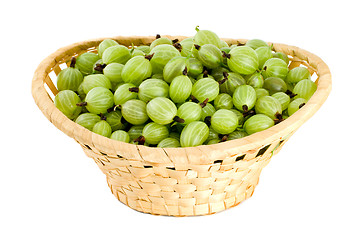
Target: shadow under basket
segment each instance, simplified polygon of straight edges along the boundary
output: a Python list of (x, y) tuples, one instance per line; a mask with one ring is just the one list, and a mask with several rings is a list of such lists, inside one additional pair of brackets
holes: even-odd
[[(107, 182), (113, 194), (117, 199), (131, 208), (141, 212), (158, 215), (187, 216), (212, 214), (232, 207), (251, 197), (258, 182), (261, 171), (269, 162), (272, 156), (277, 153), (296, 130), (317, 111), (327, 98), (331, 89), (331, 76), (329, 68), (318, 56), (297, 47), (273, 43), (273, 51), (286, 53), (290, 59), (289, 69), (299, 66), (307, 67), (318, 87), (315, 93), (305, 105), (295, 113), (284, 121), (264, 131), (239, 139), (216, 144), (182, 148), (156, 148), (130, 144), (112, 140), (94, 133), (70, 120), (54, 106), (53, 99), (58, 91), (55, 86), (57, 74), (66, 66), (73, 56), (77, 56), (85, 52), (96, 52), (96, 48), (103, 39), (94, 39), (73, 44), (58, 50), (43, 60), (36, 70), (32, 83), (32, 94), (38, 107), (49, 120), (59, 129), (80, 144), (87, 156), (93, 159), (107, 178)], [(126, 46), (148, 45), (156, 38), (136, 36), (126, 37), (121, 36), (111, 38)], [(229, 44), (246, 43), (245, 39), (223, 39)], [(169, 38), (183, 40), (185, 36), (165, 36)]]

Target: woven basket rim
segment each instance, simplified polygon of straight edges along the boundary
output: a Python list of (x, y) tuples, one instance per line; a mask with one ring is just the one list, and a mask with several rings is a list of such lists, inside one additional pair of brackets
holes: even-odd
[[(317, 90), (307, 103), (299, 110), (284, 121), (268, 129), (248, 136), (240, 139), (233, 140), (211, 145), (203, 145), (195, 147), (173, 148), (161, 148), (130, 144), (110, 139), (94, 133), (79, 125), (65, 116), (61, 111), (56, 108), (44, 85), (49, 73), (52, 71), (54, 66), (65, 58), (68, 59), (76, 53), (83, 52), (98, 45), (104, 38), (99, 38), (75, 43), (59, 49), (44, 59), (39, 65), (34, 74), (32, 82), (32, 94), (36, 104), (46, 117), (58, 128), (70, 137), (74, 138), (77, 142), (100, 149), (106, 154), (111, 155), (120, 155), (128, 159), (150, 162), (154, 164), (167, 164), (182, 163), (207, 164), (217, 159), (221, 159), (262, 146), (276, 139), (283, 138), (300, 127), (306, 121), (320, 108), (327, 98), (331, 90), (331, 74), (329, 68), (323, 60), (314, 54), (300, 48), (283, 44), (275, 43), (267, 43), (273, 46), (274, 51), (281, 52), (306, 62), (314, 69), (318, 76), (317, 83), (318, 87)], [(109, 37), (124, 45), (130, 46), (132, 42), (137, 42), (137, 44), (148, 44), (156, 38), (152, 36), (118, 36), (116, 37)], [(222, 38), (229, 44), (245, 43), (247, 39), (240, 39)], [(163, 37), (176, 38), (180, 40), (188, 37), (180, 36), (163, 35)]]

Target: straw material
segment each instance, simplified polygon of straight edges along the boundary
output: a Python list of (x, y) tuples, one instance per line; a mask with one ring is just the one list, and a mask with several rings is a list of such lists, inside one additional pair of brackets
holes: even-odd
[[(302, 65), (307, 67), (311, 73), (318, 75), (316, 81), (318, 88), (307, 104), (286, 120), (264, 131), (256, 133), (244, 138), (211, 145), (183, 148), (154, 148), (130, 144), (117, 141), (101, 136), (90, 131), (70, 120), (56, 108), (53, 102), (53, 97), (58, 91), (55, 86), (55, 77), (72, 57), (88, 51), (96, 52), (96, 47), (104, 39), (97, 39), (76, 43), (60, 49), (41, 62), (34, 75), (32, 86), (32, 93), (36, 103), (45, 116), (59, 129), (80, 144), (87, 156), (93, 159), (106, 176), (108, 185), (116, 198), (128, 206), (139, 211), (158, 215), (187, 216), (212, 214), (232, 207), (251, 197), (258, 182), (261, 171), (269, 162), (272, 155), (277, 153), (294, 132), (320, 108), (330, 93), (331, 87), (331, 75), (328, 67), (320, 58), (313, 54), (297, 47), (273, 43), (273, 49), (278, 52), (282, 52), (290, 56), (290, 68)], [(149, 45), (155, 38), (138, 36), (124, 37), (120, 36), (112, 38), (127, 46)], [(230, 44), (246, 43), (244, 39), (223, 39)], [(169, 38), (183, 40), (185, 36), (165, 36)]]

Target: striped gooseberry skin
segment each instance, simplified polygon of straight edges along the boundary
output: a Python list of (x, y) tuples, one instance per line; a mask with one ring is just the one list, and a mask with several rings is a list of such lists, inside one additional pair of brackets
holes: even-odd
[(83, 90), (86, 94), (92, 89), (96, 87), (103, 87), (109, 89), (113, 88), (112, 87), (112, 85), (110, 81), (105, 75), (101, 74), (94, 74), (86, 76), (85, 75), (82, 86)]
[(103, 52), (102, 57), (102, 59), (104, 64), (108, 64), (116, 62), (117, 63), (124, 64), (131, 58), (131, 54), (129, 49), (126, 47), (122, 45), (116, 45), (114, 46), (109, 47)]
[(197, 76), (196, 80), (199, 80), (205, 78), (210, 78), (214, 80), (216, 79), (211, 75), (206, 74), (202, 73), (201, 74)]
[[(227, 80), (223, 83), (220, 86), (220, 91), (223, 93), (228, 93), (229, 95), (233, 95), (234, 92), (237, 87), (241, 85), (245, 85), (246, 83), (245, 79), (239, 74), (234, 72), (228, 72)], [(222, 80), (226, 77), (222, 76), (223, 77), (219, 79)]]
[(212, 44), (217, 47), (220, 48), (221, 46), (221, 41), (218, 35), (215, 33), (209, 30), (202, 30), (196, 29), (197, 32), (193, 38), (193, 42), (198, 45), (202, 46), (206, 44)]
[(230, 109), (229, 110), (231, 111), (236, 114), (236, 115), (238, 118), (238, 125), (242, 125), (244, 121), (244, 116), (241, 112), (236, 109), (232, 109), (234, 108)]
[(201, 119), (203, 121), (204, 121), (206, 117), (212, 116), (216, 111), (215, 107), (212, 104), (208, 103), (207, 103), (205, 107), (202, 108)]
[(286, 92), (287, 90), (287, 85), (283, 79), (276, 77), (269, 77), (264, 80), (263, 87), (264, 88), (268, 90), (270, 95), (271, 95), (277, 92)]
[(303, 98), (307, 100), (308, 101), (315, 92), (317, 89), (317, 85), (312, 81), (308, 79), (305, 79), (300, 81), (294, 86), (293, 91), (293, 93), (298, 95), (294, 98)]
[(189, 124), (190, 122), (197, 121), (201, 119), (202, 109), (200, 105), (196, 103), (192, 102), (185, 102), (179, 107), (177, 112), (177, 116), (184, 120), (184, 124)]
[(204, 144), (209, 145), (216, 144), (221, 142), (221, 139), (211, 139), (205, 142), (207, 143)]
[(193, 46), (193, 38), (186, 38), (181, 41), (180, 42), (180, 43), (182, 47), (181, 54), (182, 56), (187, 57), (192, 55), (191, 51)]
[(114, 101), (115, 105), (121, 105), (128, 101), (128, 100), (135, 99), (138, 97), (138, 93), (129, 91), (130, 87), (131, 88), (137, 87), (133, 84), (129, 83), (123, 83), (125, 84), (121, 84), (116, 90), (114, 94)]
[(77, 57), (75, 67), (80, 70), (81, 73), (85, 76), (93, 73), (94, 69), (93, 68), (94, 65), (100, 58), (98, 54), (91, 52), (85, 52)]
[(231, 96), (229, 94), (225, 93), (221, 93), (216, 97), (214, 101), (214, 105), (215, 109), (231, 109), (233, 106), (233, 100)]
[(122, 82), (122, 71), (124, 67), (124, 65), (119, 63), (111, 63), (107, 65), (106, 66), (103, 70), (103, 74), (112, 82), (110, 83), (118, 83)]
[(269, 47), (267, 43), (264, 41), (260, 39), (251, 39), (247, 41), (245, 45), (246, 46), (250, 47), (255, 50), (261, 47)]
[(101, 117), (95, 114), (91, 113), (82, 113), (76, 118), (75, 122), (80, 125), (91, 131), (92, 131), (94, 125), (101, 120)]
[(257, 72), (256, 72), (251, 75), (247, 75), (246, 78), (246, 83), (254, 88), (262, 88), (264, 83), (264, 79), (261, 73)]
[(214, 139), (219, 139), (219, 135), (210, 125), (209, 130), (209, 134), (206, 140), (206, 141)]
[(70, 119), (75, 119), (81, 112), (82, 108), (76, 105), (76, 104), (81, 102), (80, 98), (74, 91), (70, 90), (65, 90), (61, 91), (55, 96), (54, 101), (55, 106), (65, 115)]
[(122, 115), (120, 110), (115, 110), (117, 111), (112, 111), (108, 113), (105, 114), (106, 120), (110, 125), (112, 129), (112, 131), (121, 130), (125, 129), (126, 126), (127, 125), (122, 122)]
[(274, 94), (273, 93), (272, 97), (277, 99), (280, 103), (282, 107), (282, 111), (284, 111), (288, 106), (290, 102), (290, 98), (286, 93), (282, 92), (278, 92)]
[(153, 99), (147, 104), (146, 110), (148, 115), (151, 120), (159, 124), (165, 125), (171, 123), (176, 115), (177, 113), (177, 108), (175, 104), (169, 99), (164, 97), (157, 97)]
[(137, 56), (145, 56), (146, 55), (143, 51), (136, 49), (132, 49), (130, 50), (131, 54), (131, 58)]
[(113, 96), (112, 92), (108, 89), (103, 87), (95, 87), (88, 92), (85, 98), (86, 105), (86, 109), (90, 112), (95, 114), (106, 113), (109, 108), (113, 107), (114, 102), (113, 101)]
[(192, 147), (201, 145), (205, 142), (208, 137), (209, 133), (209, 129), (207, 125), (203, 122), (201, 121), (195, 121), (186, 125), (182, 131), (180, 137), (180, 142), (182, 147)]
[(95, 133), (109, 138), (111, 136), (112, 130), (111, 125), (110, 127), (109, 123), (104, 120), (100, 120), (100, 121), (96, 123), (93, 127), (92, 131)]
[(277, 58), (269, 58), (264, 64), (262, 73), (265, 79), (271, 77), (277, 77), (283, 79), (285, 79), (289, 71), (287, 64), (284, 60)]
[(270, 95), (268, 90), (263, 88), (255, 88), (256, 95), (257, 99), (263, 96), (268, 96)]
[(301, 66), (294, 68), (289, 71), (287, 77), (286, 76), (286, 81), (290, 83), (297, 83), (302, 80), (307, 79), (311, 80), (311, 75), (308, 69), (304, 67), (299, 67)]
[(99, 57), (102, 58), (102, 55), (104, 51), (108, 48), (112, 46), (116, 46), (120, 44), (119, 43), (112, 39), (106, 39), (102, 41), (97, 48)]
[(173, 46), (171, 45), (166, 44), (162, 44), (155, 47), (151, 50), (149, 54), (154, 54), (150, 61), (152, 68), (153, 73), (159, 73), (163, 72), (163, 70), (166, 64), (173, 58), (177, 56), (181, 56), (180, 52)]
[(286, 53), (278, 52), (274, 52), (273, 54), (273, 58), (278, 58), (283, 60), (287, 65), (289, 64), (289, 60), (288, 55), (284, 54)]
[(128, 133), (126, 131), (122, 130), (117, 130), (112, 133), (110, 137), (111, 139), (127, 143), (131, 142), (130, 141), (130, 137)]
[(171, 83), (174, 78), (178, 76), (183, 75), (183, 72), (187, 66), (187, 70), (188, 68), (188, 59), (182, 56), (178, 56), (171, 59), (165, 66), (163, 70), (163, 76), (164, 80), (168, 83)]
[(265, 130), (273, 126), (274, 126), (274, 120), (266, 115), (264, 114), (257, 114), (253, 116), (252, 116), (246, 120), (243, 126), (244, 130), (250, 135), (251, 134)]
[(150, 47), (146, 45), (141, 45), (137, 47), (136, 50), (139, 50), (146, 54), (149, 54), (150, 50)]
[(249, 110), (253, 108), (257, 99), (255, 90), (252, 86), (246, 85), (242, 85), (238, 87), (237, 87), (233, 95), (233, 103), (236, 108), (240, 111), (243, 112), (247, 110)]
[(195, 78), (203, 72), (203, 64), (196, 58), (189, 58), (188, 61), (188, 75), (194, 78)]
[(144, 81), (139, 85), (138, 96), (139, 99), (145, 102), (147, 102), (151, 100), (156, 97), (168, 97), (169, 93), (169, 88), (168, 84), (164, 81), (159, 79), (147, 79)]
[(167, 138), (166, 138), (162, 140), (158, 143), (157, 147), (164, 148), (176, 148), (180, 147), (180, 143), (178, 139), (169, 137)]
[(236, 130), (236, 129), (238, 125), (238, 119), (237, 115), (233, 112), (227, 109), (219, 109), (212, 115), (211, 120), (211, 126), (213, 130), (221, 134), (228, 134)]
[(146, 103), (140, 100), (136, 99), (132, 99), (125, 102), (125, 103), (121, 105), (121, 113), (125, 120), (131, 124), (136, 125), (141, 125), (145, 123), (148, 119), (148, 116), (146, 110)]
[(282, 107), (280, 102), (275, 98), (271, 96), (263, 96), (258, 99), (255, 105), (255, 109), (256, 113), (263, 114), (264, 114), (274, 119), (278, 118), (277, 116), (282, 113)]
[(208, 78), (204, 78), (200, 79), (193, 85), (192, 90), (192, 94), (198, 101), (202, 102), (206, 100), (208, 97), (208, 102), (212, 101), (218, 96), (219, 92), (219, 84), (213, 79), (206, 77)]
[(184, 102), (190, 97), (192, 90), (192, 86), (193, 86), (192, 82), (189, 77), (182, 75), (183, 76), (178, 76), (173, 79), (170, 85), (169, 90), (169, 95), (172, 101), (176, 103), (180, 103)]
[(228, 67), (234, 72), (245, 75), (252, 74), (258, 69), (259, 65), (259, 61), (256, 51), (251, 48), (247, 46), (238, 46), (233, 48), (232, 48), (229, 53), (230, 57), (227, 60)]
[(205, 67), (213, 69), (218, 67), (223, 63), (223, 59), (221, 50), (216, 46), (212, 44), (207, 44), (200, 46), (198, 53), (198, 59)]
[(141, 136), (142, 136), (142, 132), (145, 125), (133, 125), (128, 131), (128, 133), (130, 137), (130, 141), (136, 139)]
[(297, 111), (303, 106), (306, 104), (307, 100), (303, 98), (297, 98), (295, 99), (289, 103), (288, 108), (288, 115), (290, 116), (292, 115)]
[(172, 45), (172, 40), (166, 37), (161, 37), (159, 38), (158, 38), (153, 41), (152, 42), (150, 45), (150, 50), (151, 50), (155, 47), (159, 45), (165, 44)]
[(143, 80), (147, 79), (148, 78), (152, 75), (152, 67), (150, 61), (143, 56), (136, 56), (132, 58), (125, 64), (121, 74), (122, 80), (126, 83), (131, 83), (137, 86), (139, 86)]
[(173, 138), (178, 140), (179, 142), (180, 140), (180, 133), (179, 132), (175, 132), (171, 131), (169, 134), (169, 138)]
[(146, 124), (144, 128), (143, 129), (142, 134), (145, 139), (145, 143), (146, 142), (149, 144), (157, 144), (162, 140), (168, 137), (169, 133), (167, 126), (155, 123), (156, 122), (151, 122), (147, 124)]
[(83, 80), (83, 76), (81, 72), (77, 68), (69, 67), (60, 71), (60, 72), (57, 77), (57, 89), (60, 91), (64, 90), (68, 90), (77, 91), (78, 87), (79, 87)]
[(224, 67), (217, 67), (219, 68), (211, 69), (211, 77), (212, 75), (214, 79), (218, 81), (223, 79), (224, 77), (224, 72), (228, 73), (229, 75), (230, 71), (228, 68)]
[(269, 59), (273, 57), (273, 55), (270, 47), (268, 46), (263, 46), (261, 47), (255, 49), (255, 50), (257, 54), (259, 63), (259, 69), (262, 69), (265, 62)]
[(245, 131), (239, 130), (237, 131), (235, 131), (229, 134), (228, 136), (228, 140), (240, 139), (241, 138), (248, 136), (248, 135)]
[(223, 40), (220, 40), (220, 44), (219, 48), (229, 48), (229, 46), (227, 42)]

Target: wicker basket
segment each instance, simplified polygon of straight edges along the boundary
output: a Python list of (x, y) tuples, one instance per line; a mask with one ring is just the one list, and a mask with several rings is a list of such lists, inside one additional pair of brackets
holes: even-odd
[[(281, 44), (273, 44), (274, 50), (290, 55), (290, 68), (298, 66), (306, 66), (310, 71), (318, 86), (317, 90), (305, 106), (284, 121), (264, 131), (256, 133), (244, 138), (216, 144), (184, 148), (154, 148), (129, 144), (113, 140), (96, 134), (70, 120), (56, 108), (53, 102), (53, 98), (58, 92), (53, 82), (60, 71), (72, 57), (88, 51), (96, 52), (96, 47), (104, 39), (96, 39), (77, 43), (60, 49), (43, 60), (35, 72), (32, 84), (32, 93), (36, 103), (45, 116), (59, 129), (79, 143), (88, 157), (93, 158), (107, 178), (107, 182), (114, 196), (129, 207), (142, 212), (160, 215), (184, 216), (212, 214), (232, 207), (251, 197), (258, 182), (261, 171), (269, 162), (272, 155), (277, 153), (293, 133), (319, 109), (329, 95), (331, 88), (331, 76), (328, 66), (317, 56), (300, 48)], [(128, 46), (135, 45), (148, 45), (156, 38), (150, 37), (131, 36), (133, 37), (114, 37), (119, 43)], [(245, 43), (244, 39), (223, 39), (230, 44)], [(174, 39), (184, 40), (185, 36), (165, 36)]]

